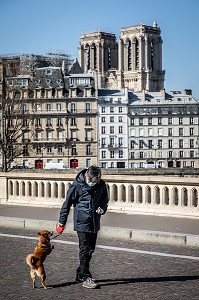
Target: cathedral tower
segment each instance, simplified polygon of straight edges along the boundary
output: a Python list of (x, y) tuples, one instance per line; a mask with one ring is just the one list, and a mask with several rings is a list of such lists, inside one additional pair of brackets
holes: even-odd
[(96, 83), (96, 88), (117, 89), (127, 88), (136, 92), (140, 92), (144, 90), (149, 91), (159, 91), (164, 88), (164, 77), (165, 73), (162, 69), (162, 46), (161, 31), (154, 20), (153, 26), (148, 26), (141, 24), (121, 29), (118, 44), (114, 33), (107, 33), (99, 31), (82, 35), (79, 47), (79, 59), (80, 65), (84, 73), (90, 73), (95, 77)]
[(110, 33), (106, 33), (99, 31), (91, 33), (82, 35), (79, 47), (79, 59), (81, 67), (84, 73), (89, 73), (96, 77), (97, 84), (98, 88), (105, 87), (105, 79), (107, 75), (108, 70), (113, 69), (117, 69), (118, 54), (117, 44), (115, 34)]
[(120, 34), (119, 40), (118, 59), (118, 84), (120, 88), (127, 87), (135, 92), (139, 92), (143, 90), (152, 91), (158, 91), (164, 88), (164, 75), (165, 73), (162, 69), (162, 40), (160, 34), (161, 33), (160, 28), (157, 27), (157, 24), (154, 20), (153, 26), (147, 26), (142, 24), (134, 26), (121, 29)]

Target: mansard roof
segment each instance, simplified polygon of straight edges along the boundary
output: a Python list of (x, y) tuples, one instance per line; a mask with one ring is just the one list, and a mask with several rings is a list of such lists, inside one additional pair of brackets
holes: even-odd
[(57, 67), (44, 67), (40, 68), (37, 68), (35, 74), (34, 83), (34, 87), (37, 88), (46, 88), (50, 87), (55, 88), (61, 87), (60, 88), (64, 87), (64, 81), (63, 74), (61, 68)]

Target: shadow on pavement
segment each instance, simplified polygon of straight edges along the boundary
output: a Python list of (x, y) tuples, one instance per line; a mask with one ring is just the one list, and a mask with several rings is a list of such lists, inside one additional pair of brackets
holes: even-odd
[(58, 284), (48, 285), (48, 288), (59, 288), (68, 286), (72, 285), (79, 284), (79, 282), (73, 281), (71, 282), (66, 282)]
[(172, 276), (154, 277), (135, 278), (121, 278), (96, 280), (97, 284), (98, 282), (100, 286), (108, 286), (121, 284), (125, 284), (141, 282), (155, 282), (174, 281), (181, 281), (198, 280), (199, 278), (199, 276), (195, 276)]

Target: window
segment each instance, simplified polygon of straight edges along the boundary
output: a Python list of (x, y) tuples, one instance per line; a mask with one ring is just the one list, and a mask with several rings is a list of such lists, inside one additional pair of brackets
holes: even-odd
[(71, 113), (77, 112), (76, 111), (76, 104), (75, 103), (71, 103)]
[(148, 148), (151, 149), (152, 149), (153, 145), (153, 141), (152, 140), (148, 140)]
[(110, 118), (110, 122), (114, 122), (114, 117), (112, 115)]
[(172, 117), (168, 117), (168, 123), (169, 125), (173, 124), (173, 120)]
[(143, 125), (143, 118), (139, 118), (139, 125)]
[(63, 131), (57, 130), (57, 139), (59, 140), (63, 140)]
[(123, 150), (119, 150), (119, 158), (123, 158)]
[(171, 158), (173, 157), (173, 151), (169, 151), (168, 155), (170, 159)]
[(41, 111), (41, 105), (40, 104), (36, 104), (36, 111)]
[(71, 126), (76, 126), (76, 118), (75, 117), (71, 117)]
[(110, 126), (110, 134), (113, 134), (114, 132), (114, 126)]
[(183, 140), (181, 138), (179, 141), (179, 148), (183, 148)]
[(46, 132), (46, 138), (47, 140), (51, 140), (52, 138), (52, 131), (48, 130)]
[(118, 117), (118, 122), (123, 122), (123, 117), (121, 116)]
[(153, 136), (153, 129), (152, 128), (148, 128), (148, 136)]
[(123, 133), (123, 126), (119, 126), (119, 133)]
[(143, 136), (143, 132), (144, 132), (143, 128), (140, 128), (139, 131), (139, 135), (140, 137)]
[(101, 107), (101, 112), (104, 113), (106, 112), (106, 107)]
[(135, 142), (133, 141), (131, 141), (130, 144), (130, 148), (133, 149), (134, 149)]
[(115, 155), (114, 151), (110, 151), (110, 158), (114, 158), (114, 153)]
[(190, 148), (194, 148), (194, 139), (190, 139)]
[(131, 126), (135, 125), (135, 122), (134, 118), (131, 118)]
[(41, 154), (41, 146), (36, 146), (36, 152), (37, 154)]
[(194, 128), (190, 128), (190, 136), (194, 135)]
[(85, 135), (86, 142), (87, 141), (91, 141), (92, 139), (91, 134), (91, 130), (86, 130)]
[(72, 145), (71, 150), (71, 155), (77, 155), (76, 146), (77, 145)]
[(194, 118), (192, 117), (190, 117), (190, 124), (194, 124)]
[(106, 143), (106, 138), (102, 138), (101, 141), (101, 147), (105, 147)]
[(101, 128), (101, 133), (104, 134), (106, 133), (106, 128), (107, 127), (103, 126)]
[(158, 136), (162, 136), (163, 135), (163, 131), (162, 128), (158, 128)]
[(63, 150), (61, 145), (58, 145), (57, 150), (58, 154), (62, 154), (63, 151), (61, 150)]
[(52, 126), (51, 119), (51, 117), (47, 117), (46, 122), (46, 126)]
[(52, 69), (46, 69), (46, 75), (52, 75)]
[(91, 125), (91, 118), (92, 117), (88, 116), (87, 115), (85, 125)]
[(179, 123), (180, 125), (183, 124), (183, 117), (179, 117)]
[(134, 159), (135, 157), (135, 152), (131, 152), (131, 159)]
[(90, 112), (91, 111), (91, 107), (90, 103), (86, 103), (86, 112)]
[(102, 117), (101, 120), (102, 123), (105, 123), (106, 122), (106, 118), (104, 117)]
[(172, 136), (173, 134), (173, 129), (172, 128), (168, 128), (168, 136)]
[(71, 138), (72, 140), (76, 140), (77, 138), (77, 131), (75, 130), (71, 130)]
[(41, 119), (40, 118), (36, 118), (35, 122), (35, 126), (38, 127), (42, 126), (41, 125)]
[(114, 107), (110, 107), (110, 113), (114, 113)]
[(191, 167), (194, 168), (195, 166), (195, 162), (193, 161), (191, 161)]
[(123, 111), (123, 107), (119, 107), (119, 113), (122, 113)]
[(131, 137), (135, 136), (135, 129), (131, 129), (130, 132), (130, 136), (133, 136)]
[(111, 137), (110, 140), (110, 144), (112, 147), (115, 143), (115, 141), (114, 137)]
[(91, 151), (91, 145), (86, 145), (86, 155), (91, 155), (92, 154)]
[(106, 158), (106, 151), (102, 151), (101, 154), (102, 154), (102, 158)]
[(140, 140), (139, 143), (139, 149), (143, 149), (143, 146), (144, 144), (142, 140)]
[(141, 152), (139, 154), (140, 159), (143, 159), (144, 158), (144, 154), (145, 153)]
[(118, 140), (119, 146), (122, 146), (123, 144), (123, 138), (121, 137), (120, 136)]
[(46, 104), (46, 109), (47, 111), (51, 111), (51, 104)]
[(173, 140), (170, 140), (168, 141), (169, 149), (171, 149), (173, 148)]
[(61, 103), (57, 103), (56, 105), (56, 109), (57, 111), (61, 111), (62, 110)]
[(162, 117), (158, 117), (158, 125), (162, 125)]
[(183, 136), (184, 132), (183, 134), (183, 128), (179, 128), (179, 136)]
[(152, 117), (149, 117), (148, 120), (148, 125), (152, 125)]
[(50, 154), (52, 153), (52, 146), (47, 146), (47, 153)]
[(162, 140), (158, 140), (158, 148), (161, 149), (162, 149)]
[(190, 152), (190, 157), (192, 157), (193, 159), (194, 155), (194, 151), (192, 149)]
[(63, 118), (59, 117), (57, 119), (57, 126), (62, 126), (62, 119)]
[(27, 110), (26, 104), (23, 104), (22, 107), (22, 111), (24, 114)]
[(179, 152), (179, 157), (182, 158), (184, 157), (184, 152), (182, 151)]

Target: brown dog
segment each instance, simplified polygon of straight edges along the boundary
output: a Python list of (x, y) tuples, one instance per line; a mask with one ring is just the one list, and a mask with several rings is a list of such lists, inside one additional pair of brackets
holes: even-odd
[(54, 233), (46, 230), (41, 230), (43, 231), (38, 232), (39, 238), (39, 242), (35, 249), (33, 254), (29, 254), (26, 258), (27, 263), (30, 267), (30, 274), (34, 288), (36, 287), (35, 283), (35, 279), (36, 275), (41, 278), (41, 282), (43, 287), (47, 290), (46, 283), (45, 285), (46, 276), (43, 264), (46, 258), (51, 252), (54, 247), (51, 245), (50, 241), (50, 237)]

